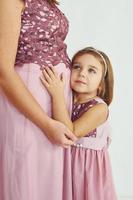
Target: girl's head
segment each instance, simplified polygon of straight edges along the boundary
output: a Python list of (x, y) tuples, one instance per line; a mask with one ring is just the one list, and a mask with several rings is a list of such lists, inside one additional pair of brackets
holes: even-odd
[(71, 86), (73, 90), (74, 90), (75, 94), (88, 96), (89, 97), (98, 96), (102, 98), (108, 105), (111, 103), (113, 96), (113, 86), (114, 82), (113, 75), (112, 67), (109, 59), (107, 55), (101, 51), (97, 50), (92, 47), (88, 47), (79, 51), (73, 56), (72, 61), (71, 85)]

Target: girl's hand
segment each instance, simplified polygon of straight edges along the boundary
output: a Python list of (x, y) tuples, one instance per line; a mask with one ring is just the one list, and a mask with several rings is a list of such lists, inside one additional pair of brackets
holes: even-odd
[(61, 98), (64, 94), (64, 90), (65, 82), (63, 74), (61, 74), (60, 78), (59, 76), (54, 68), (55, 67), (46, 67), (42, 72), (43, 76), (41, 77), (40, 78), (42, 83), (45, 87), (51, 96), (51, 97), (56, 98), (54, 97)]

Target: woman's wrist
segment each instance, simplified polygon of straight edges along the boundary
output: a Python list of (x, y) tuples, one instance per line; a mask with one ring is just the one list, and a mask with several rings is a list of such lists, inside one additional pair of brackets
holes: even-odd
[(42, 128), (44, 133), (47, 132), (48, 132), (48, 131), (52, 125), (53, 119), (48, 116), (45, 116), (47, 117), (43, 120), (43, 124)]

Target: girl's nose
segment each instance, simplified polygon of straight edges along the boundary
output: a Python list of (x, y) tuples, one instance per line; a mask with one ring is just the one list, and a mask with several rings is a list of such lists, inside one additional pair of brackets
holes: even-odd
[(81, 70), (79, 74), (80, 77), (85, 77), (85, 70)]

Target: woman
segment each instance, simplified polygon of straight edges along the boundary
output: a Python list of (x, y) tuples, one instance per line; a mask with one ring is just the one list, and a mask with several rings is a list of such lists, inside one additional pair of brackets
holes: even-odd
[(76, 138), (64, 125), (50, 118), (51, 114), (50, 106), (51, 100), (48, 94), (43, 88), (39, 79), (42, 69), (46, 66), (54, 65), (59, 73), (65, 73), (68, 82), (66, 86), (66, 100), (68, 100), (68, 108), (70, 111), (71, 105), (71, 92), (69, 86), (69, 67), (70, 63), (66, 51), (66, 46), (63, 42), (67, 33), (68, 27), (68, 23), (66, 18), (57, 7), (55, 0), (25, 0), (25, 2), (21, 0), (1, 0), (0, 3), (0, 84), (1, 88), (0, 99), (0, 200), (42, 200), (46, 199), (53, 200), (62, 200), (63, 196), (63, 168), (64, 152), (62, 147), (66, 147), (72, 144)]

